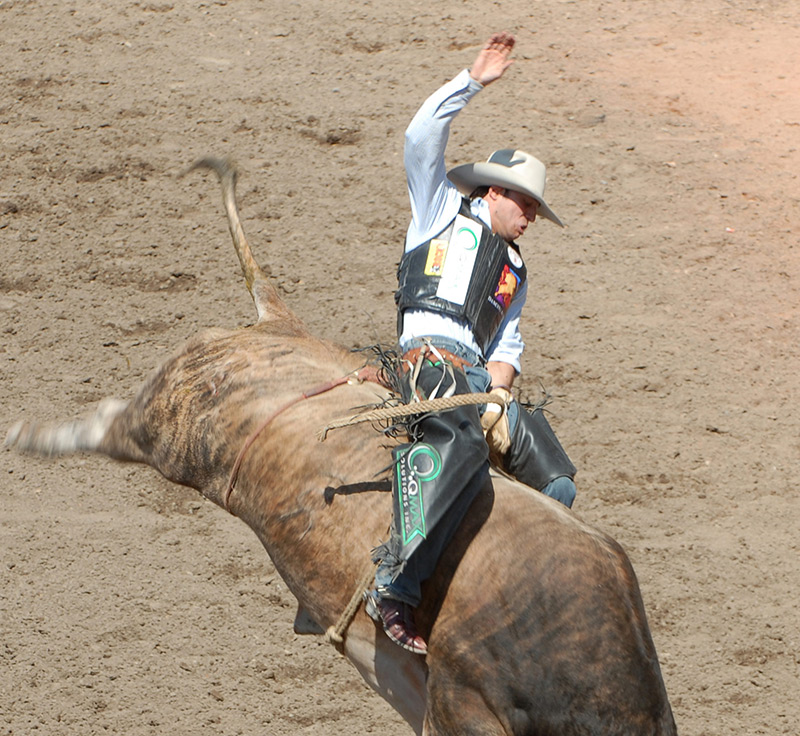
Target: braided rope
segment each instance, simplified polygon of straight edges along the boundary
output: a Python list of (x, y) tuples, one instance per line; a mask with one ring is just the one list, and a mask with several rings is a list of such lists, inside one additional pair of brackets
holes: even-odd
[[(319, 440), (324, 441), (330, 430), (367, 422), (379, 421), (431, 412), (445, 411), (463, 406), (497, 403), (497, 395), (486, 393), (470, 393), (389, 407), (384, 407), (361, 414), (335, 420), (317, 433)], [(340, 653), (344, 653), (344, 635), (356, 614), (365, 594), (373, 584), (376, 565), (370, 560), (359, 580), (350, 600), (335, 625), (330, 626), (326, 631), (325, 637)], [(505, 406), (501, 404), (502, 410), (506, 410)]]
[(371, 588), (375, 574), (375, 563), (370, 561), (359, 580), (351, 598), (336, 624), (329, 627), (325, 633), (326, 640), (336, 648), (340, 653), (344, 653), (344, 635), (353, 620), (366, 592)]
[(385, 407), (373, 410), (365, 413), (337, 419), (327, 425), (316, 434), (320, 442), (325, 440), (330, 430), (367, 422), (381, 421), (427, 413), (445, 411), (464, 406), (491, 403), (498, 403), (498, 395), (487, 393), (470, 393), (466, 394), (458, 394), (450, 397), (434, 399), (391, 407)]

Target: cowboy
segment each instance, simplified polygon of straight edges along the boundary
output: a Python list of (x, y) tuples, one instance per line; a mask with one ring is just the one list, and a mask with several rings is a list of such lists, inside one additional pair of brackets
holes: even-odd
[(526, 269), (516, 241), (538, 215), (563, 226), (544, 200), (545, 166), (533, 156), (515, 148), (494, 151), (485, 162), (461, 165), (446, 173), (444, 157), (451, 121), (475, 94), (501, 77), (512, 62), (509, 57), (516, 41), (511, 33), (494, 33), (471, 65), (425, 101), (406, 130), (404, 158), (413, 215), (398, 273), (397, 305), (399, 342), (405, 371), (402, 398), (407, 402), (467, 393), (491, 392), (498, 400), (481, 408), (473, 405), (423, 416), (414, 430), (414, 441), (395, 450), (394, 521), (390, 540), (373, 552), (378, 565), (375, 590), (367, 596), (367, 609), (393, 640), (408, 650), (424, 655), (428, 647), (414, 625), (413, 610), (421, 601), (421, 582), (430, 577), (440, 555), (487, 477), (490, 456), (495, 464), (524, 483), (570, 507), (575, 497), (574, 468), (540, 409), (529, 412), (513, 399), (510, 388), (519, 372), (523, 346), (518, 324), (527, 293)]

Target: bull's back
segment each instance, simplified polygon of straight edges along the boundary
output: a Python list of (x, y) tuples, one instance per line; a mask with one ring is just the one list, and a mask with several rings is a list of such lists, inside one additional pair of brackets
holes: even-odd
[(495, 479), (495, 491), (479, 499), (454, 547), (443, 562), (440, 579), (434, 582), (445, 591), (429, 640), (431, 714), (444, 734), (451, 718), (463, 719), (472, 702), (476, 712), (493, 711), (504, 733), (523, 734), (675, 734), (675, 727), (634, 572), (624, 551), (612, 539), (588, 526), (556, 502), (506, 479)]

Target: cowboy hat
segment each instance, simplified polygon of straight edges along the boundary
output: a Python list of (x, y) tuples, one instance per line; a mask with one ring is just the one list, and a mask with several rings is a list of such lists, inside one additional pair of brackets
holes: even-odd
[(562, 223), (545, 202), (543, 197), (545, 189), (546, 173), (546, 166), (535, 157), (523, 151), (515, 149), (501, 149), (492, 153), (486, 161), (457, 166), (450, 170), (447, 175), (463, 196), (469, 196), (477, 187), (494, 185), (520, 192), (533, 198), (539, 203), (538, 214), (563, 227)]

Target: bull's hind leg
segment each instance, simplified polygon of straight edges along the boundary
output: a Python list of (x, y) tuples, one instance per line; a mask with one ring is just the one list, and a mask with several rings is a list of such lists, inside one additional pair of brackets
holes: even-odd
[(143, 461), (141, 452), (119, 428), (124, 422), (119, 421), (128, 407), (130, 402), (113, 399), (105, 399), (99, 405), (94, 413), (87, 418), (61, 423), (44, 425), (35, 423), (19, 422), (10, 428), (5, 441), (6, 446), (14, 447), (22, 452), (48, 457), (81, 452), (91, 452), (104, 454), (120, 460)]
[(427, 685), (428, 699), (422, 734), (426, 736), (451, 736), (455, 734), (462, 736), (511, 736), (515, 731), (508, 731), (489, 708), (483, 694), (458, 679), (458, 675), (452, 672), (442, 676), (433, 670), (429, 675)]

